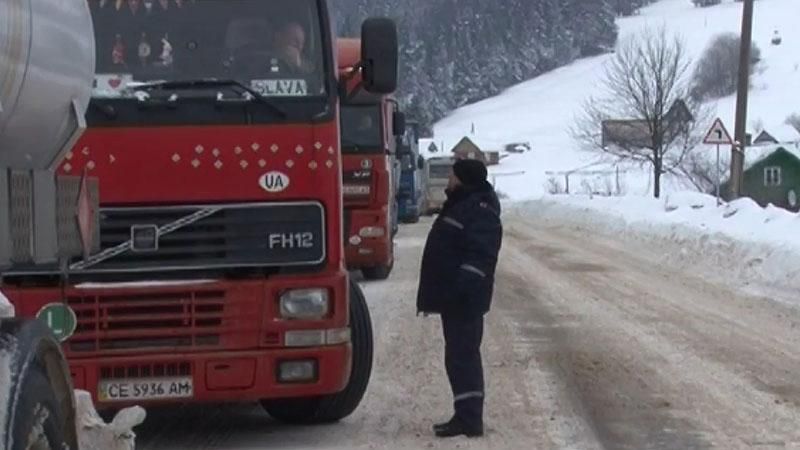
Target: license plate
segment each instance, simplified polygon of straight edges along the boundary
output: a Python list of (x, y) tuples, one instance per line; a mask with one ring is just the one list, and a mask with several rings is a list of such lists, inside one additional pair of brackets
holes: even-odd
[(191, 377), (177, 377), (169, 378), (126, 379), (103, 381), (98, 385), (98, 398), (100, 402), (120, 402), (142, 400), (180, 399), (193, 397), (193, 381)]

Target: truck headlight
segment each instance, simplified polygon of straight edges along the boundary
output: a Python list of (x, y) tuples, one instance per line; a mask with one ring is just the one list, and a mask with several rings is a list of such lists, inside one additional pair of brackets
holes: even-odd
[(320, 319), (326, 316), (330, 309), (328, 289), (298, 289), (285, 292), (281, 295), (280, 302), (280, 309), (281, 317), (285, 319)]
[(382, 237), (386, 234), (384, 228), (380, 227), (373, 227), (369, 226), (367, 227), (362, 227), (359, 231), (359, 235), (364, 238), (377, 238)]

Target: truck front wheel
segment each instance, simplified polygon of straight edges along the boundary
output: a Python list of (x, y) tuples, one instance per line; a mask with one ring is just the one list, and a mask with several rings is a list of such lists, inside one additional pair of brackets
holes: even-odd
[[(10, 442), (10, 450), (62, 450), (68, 447), (62, 434), (60, 413), (55, 394), (45, 375), (44, 369), (35, 363), (20, 382), (21, 391), (18, 398), (19, 403), (12, 413), (9, 421), (11, 425)], [(4, 405), (8, 408), (12, 405)]]
[(371, 320), (368, 307), (363, 293), (357, 283), (350, 280), (350, 311), (349, 315), (352, 339), (352, 357), (351, 376), (344, 390), (336, 394), (312, 398), (299, 398), (268, 400), (262, 402), (263, 407), (274, 418), (280, 421), (292, 424), (319, 424), (335, 422), (348, 416), (353, 413), (360, 403), (364, 395), (371, 375), (373, 362), (373, 337)]
[(387, 265), (366, 268), (362, 268), (362, 273), (367, 280), (386, 280), (390, 275), (393, 269), (394, 260)]

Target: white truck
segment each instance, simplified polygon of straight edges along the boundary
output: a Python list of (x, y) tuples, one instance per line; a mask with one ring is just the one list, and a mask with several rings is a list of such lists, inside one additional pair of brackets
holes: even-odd
[(452, 157), (435, 157), (427, 159), (427, 206), (426, 210), (430, 214), (439, 212), (447, 199), (445, 191), (449, 182), (449, 178), (455, 159)]

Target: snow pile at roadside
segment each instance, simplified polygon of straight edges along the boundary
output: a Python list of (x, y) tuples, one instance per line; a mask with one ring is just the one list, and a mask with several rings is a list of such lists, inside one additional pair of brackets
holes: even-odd
[(0, 318), (9, 318), (15, 316), (15, 310), (13, 306), (8, 299), (7, 299), (0, 290)]
[(762, 208), (750, 199), (743, 199), (718, 207), (714, 197), (691, 192), (680, 192), (659, 200), (643, 197), (592, 198), (575, 196), (545, 197), (539, 200), (517, 204), (514, 209), (547, 221), (579, 227), (601, 234), (620, 236), (652, 246), (653, 255), (670, 264), (725, 278), (742, 286), (757, 285), (762, 288), (766, 285), (779, 292), (800, 288), (800, 233), (796, 233), (800, 225), (800, 215), (774, 207)]
[(118, 412), (110, 424), (105, 423), (94, 407), (91, 396), (87, 391), (75, 390), (77, 426), (80, 450), (135, 450), (135, 434), (132, 429), (145, 421), (146, 414), (145, 410), (138, 406), (124, 409)]

